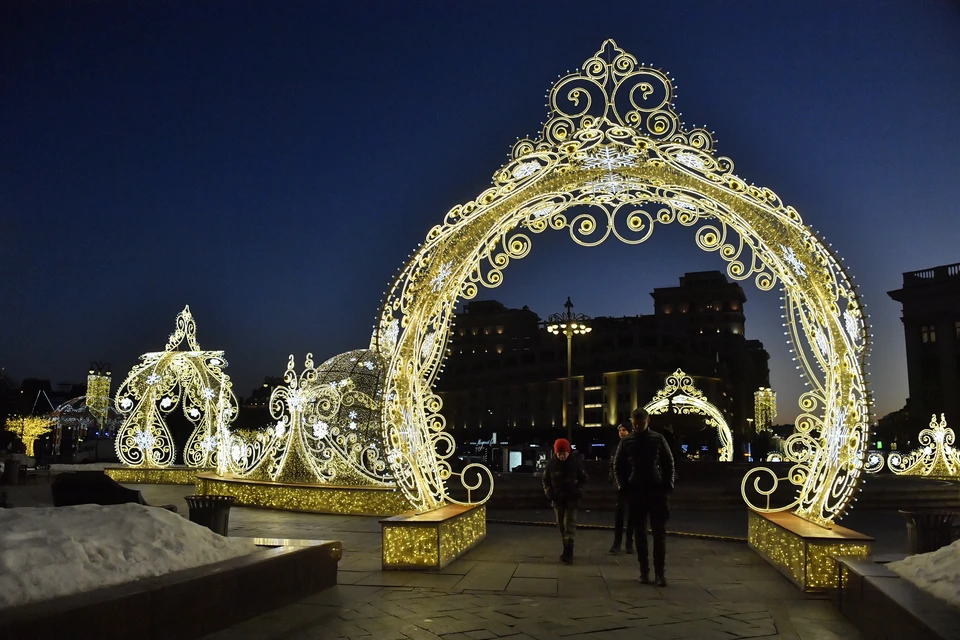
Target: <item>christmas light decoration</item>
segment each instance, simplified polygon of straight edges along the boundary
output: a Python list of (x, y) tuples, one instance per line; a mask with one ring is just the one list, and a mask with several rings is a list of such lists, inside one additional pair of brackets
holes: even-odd
[(868, 451), (864, 469), (866, 473), (874, 474), (877, 473), (883, 469), (885, 462), (882, 452), (878, 451)]
[(754, 393), (755, 405), (754, 409), (755, 417), (755, 427), (758, 433), (772, 427), (773, 421), (777, 417), (776, 399), (776, 392), (769, 388), (761, 388)]
[[(104, 427), (108, 418), (110, 399), (110, 393), (111, 379), (109, 371), (96, 371), (91, 369), (88, 376), (85, 404), (95, 421), (96, 431), (105, 431)], [(78, 436), (82, 438), (86, 436), (87, 428), (85, 424)]]
[(701, 391), (696, 388), (693, 378), (678, 369), (666, 378), (665, 385), (644, 408), (651, 415), (663, 414), (671, 411), (683, 415), (697, 414), (705, 416), (705, 424), (716, 429), (720, 443), (719, 461), (728, 462), (733, 461), (733, 446), (731, 430), (717, 407), (708, 401)]
[[(196, 339), (196, 324), (187, 305), (177, 317), (175, 332), (170, 336), (164, 351), (144, 354), (119, 389), (116, 398), (116, 408), (125, 418), (117, 434), (115, 445), (119, 459), (126, 465), (138, 467), (170, 467), (176, 460), (176, 445), (163, 417), (180, 405), (185, 416), (195, 427), (185, 446), (183, 459), (187, 466), (197, 468), (215, 467), (225, 473), (228, 463), (217, 451), (226, 450), (230, 437), (228, 426), (237, 416), (237, 401), (233, 394), (229, 377), (223, 371), (227, 364), (222, 351), (202, 351)], [(177, 349), (185, 339), (189, 348), (186, 352)]]
[[(370, 345), (384, 360), (385, 379), (382, 403), (382, 440), (391, 472), (401, 490), (418, 510), (432, 509), (451, 501), (446, 482), (454, 475), (447, 460), (456, 448), (440, 414), (441, 400), (431, 389), (441, 368), (457, 301), (476, 297), (480, 287), (498, 287), (508, 264), (529, 254), (533, 236), (548, 230), (565, 230), (581, 245), (594, 246), (612, 237), (632, 245), (648, 241), (657, 225), (675, 223), (692, 228), (699, 248), (718, 253), (727, 263), (727, 274), (736, 281), (751, 279), (764, 292), (782, 284), (785, 331), (809, 390), (802, 395), (795, 433), (784, 443), (784, 458), (792, 464), (785, 479), (798, 487), (797, 498), (784, 506), (755, 505), (750, 489), (768, 469), (755, 467), (744, 480), (744, 497), (755, 510), (795, 510), (798, 516), (823, 525), (844, 513), (858, 488), (868, 436), (869, 400), (864, 378), (868, 335), (862, 303), (839, 259), (790, 206), (786, 206), (772, 190), (751, 185), (735, 174), (732, 160), (716, 154), (713, 134), (702, 128), (685, 128), (673, 104), (674, 86), (665, 72), (640, 64), (610, 40), (578, 70), (558, 80), (548, 94), (549, 116), (537, 139), (521, 139), (514, 145), (510, 161), (493, 175), (493, 185), (470, 202), (455, 207), (431, 231), (389, 288)], [(471, 491), (492, 478), (487, 469), (470, 467)]]
[(921, 447), (909, 453), (891, 452), (887, 457), (887, 465), (894, 474), (901, 475), (922, 476), (931, 478), (955, 480), (960, 478), (960, 453), (955, 446), (955, 434), (952, 428), (948, 427), (944, 414), (942, 414), (939, 423), (934, 413), (928, 428), (921, 431), (918, 438)]
[(307, 354), (304, 370), (298, 375), (295, 370), (294, 356), (290, 356), (284, 378), (285, 384), (274, 389), (269, 404), (272, 417), (276, 422), (266, 431), (250, 436), (234, 432), (228, 443), (226, 458), (230, 461), (229, 469), (235, 477), (297, 484), (334, 484), (342, 486), (395, 486), (384, 454), (381, 436), (380, 414), (384, 372), (382, 359), (376, 351), (357, 350), (341, 354), (314, 368), (312, 354)]
[(5, 429), (13, 433), (19, 437), (25, 446), (25, 452), (27, 456), (34, 457), (34, 445), (37, 438), (51, 431), (55, 422), (50, 416), (12, 415), (6, 418)]

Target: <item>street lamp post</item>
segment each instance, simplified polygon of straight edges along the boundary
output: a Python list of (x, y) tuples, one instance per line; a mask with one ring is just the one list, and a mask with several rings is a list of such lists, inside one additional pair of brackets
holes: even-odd
[(569, 296), (565, 304), (566, 312), (549, 316), (546, 327), (551, 334), (567, 336), (567, 374), (564, 387), (565, 399), (563, 410), (563, 420), (567, 429), (567, 439), (572, 442), (573, 431), (572, 416), (573, 412), (572, 401), (572, 339), (574, 335), (585, 335), (593, 330), (586, 324), (591, 318), (583, 314), (576, 314), (572, 312), (573, 305)]

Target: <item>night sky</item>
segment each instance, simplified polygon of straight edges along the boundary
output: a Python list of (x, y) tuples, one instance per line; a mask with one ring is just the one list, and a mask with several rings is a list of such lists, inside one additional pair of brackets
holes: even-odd
[[(544, 95), (558, 75), (577, 68), (606, 38), (676, 78), (677, 105), (687, 124), (707, 124), (744, 179), (773, 189), (831, 242), (859, 283), (875, 331), (871, 369), (879, 416), (901, 407), (907, 394), (900, 307), (884, 293), (902, 285), (901, 273), (960, 261), (957, 191), (960, 162), (960, 4), (945, 1), (621, 3), (551, 2), (190, 2), (5, 2), (0, 15), (0, 364), (12, 378), (41, 377), (57, 382), (83, 381), (90, 360), (110, 360), (117, 386), (142, 352), (162, 349), (184, 303), (195, 313), (201, 347), (225, 350), (237, 395), (246, 395), (268, 375), (282, 375), (288, 355), (313, 352), (317, 360), (367, 345), (384, 291), (407, 256), (453, 205), (472, 199), (489, 184), (516, 138), (537, 133), (545, 112)], [(531, 256), (507, 269), (503, 286), (477, 296), (531, 308), (545, 318), (571, 296), (578, 312), (596, 316), (652, 313), (651, 289), (676, 284), (683, 272), (726, 268), (719, 256), (698, 251), (691, 229), (659, 226), (650, 241), (636, 248), (610, 241), (595, 249), (579, 248), (564, 232), (536, 235)], [(771, 379), (779, 394), (779, 423), (794, 418), (802, 383), (789, 359), (776, 292), (760, 292), (747, 281), (747, 337), (761, 339), (771, 354)]]

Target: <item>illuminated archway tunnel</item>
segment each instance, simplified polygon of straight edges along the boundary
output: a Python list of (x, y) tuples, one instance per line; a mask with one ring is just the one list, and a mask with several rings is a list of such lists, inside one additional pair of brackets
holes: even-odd
[(733, 440), (731, 430), (717, 407), (708, 401), (706, 397), (695, 387), (693, 378), (678, 368), (674, 373), (667, 377), (665, 385), (644, 408), (651, 415), (658, 415), (673, 411), (682, 415), (697, 414), (705, 417), (705, 423), (716, 430), (720, 445), (718, 459), (723, 462), (733, 461)]
[[(465, 204), (455, 206), (429, 234), (390, 287), (370, 346), (382, 355), (386, 368), (381, 424), (387, 457), (399, 486), (417, 509), (426, 510), (451, 501), (446, 484), (454, 475), (447, 461), (455, 446), (440, 414), (441, 401), (431, 388), (442, 363), (457, 300), (501, 284), (507, 265), (529, 254), (533, 236), (549, 230), (566, 232), (578, 243), (592, 247), (612, 238), (638, 245), (650, 239), (657, 225), (678, 224), (695, 229), (696, 245), (725, 259), (728, 276), (736, 280), (752, 279), (761, 291), (781, 284), (786, 334), (810, 389), (799, 398), (801, 413), (783, 454), (793, 464), (786, 478), (776, 478), (772, 471), (756, 469), (744, 479), (744, 486), (759, 489), (763, 474), (798, 486), (796, 500), (769, 510), (795, 509), (800, 516), (825, 525), (844, 512), (851, 502), (863, 470), (869, 415), (864, 373), (868, 341), (862, 305), (839, 259), (789, 205), (769, 189), (754, 186), (735, 174), (732, 160), (717, 155), (710, 131), (683, 128), (674, 107), (672, 82), (664, 72), (643, 65), (609, 41), (576, 72), (559, 79), (549, 93), (550, 113), (539, 138), (515, 143), (510, 161), (493, 175), (493, 186)], [(460, 479), (467, 484), (468, 466)]]

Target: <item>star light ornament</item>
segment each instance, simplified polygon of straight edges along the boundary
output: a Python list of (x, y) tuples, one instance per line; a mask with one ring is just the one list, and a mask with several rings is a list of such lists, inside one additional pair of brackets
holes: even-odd
[[(123, 419), (115, 440), (116, 451), (121, 462), (129, 466), (156, 468), (170, 467), (177, 459), (177, 448), (165, 419), (179, 405), (187, 419), (194, 427), (183, 449), (183, 462), (188, 466), (198, 468), (226, 468), (230, 439), (228, 424), (236, 414), (236, 400), (232, 392), (229, 377), (222, 372), (227, 365), (222, 351), (202, 351), (196, 339), (196, 322), (186, 306), (177, 317), (175, 333), (171, 334), (164, 351), (143, 354), (118, 391), (115, 403)], [(187, 349), (179, 349), (185, 340)]]
[[(799, 400), (801, 410), (792, 441), (785, 443), (786, 477), (774, 479), (795, 485), (796, 498), (784, 504), (759, 504), (750, 491), (762, 470), (744, 479), (744, 496), (752, 508), (763, 511), (790, 510), (813, 523), (827, 525), (846, 511), (858, 488), (869, 431), (870, 414), (865, 383), (867, 335), (848, 341), (841, 309), (863, 307), (839, 258), (817, 236), (794, 208), (786, 205), (772, 190), (750, 184), (735, 174), (733, 161), (717, 152), (712, 134), (704, 128), (686, 128), (676, 109), (673, 81), (661, 70), (642, 64), (608, 40), (580, 68), (558, 79), (547, 95), (548, 114), (537, 136), (516, 141), (506, 164), (493, 172), (490, 187), (450, 209), (432, 228), (388, 288), (371, 343), (386, 364), (380, 412), (384, 447), (402, 452), (396, 462), (388, 461), (398, 487), (417, 510), (424, 511), (462, 500), (447, 485), (458, 478), (470, 495), (481, 480), (492, 492), (492, 474), (480, 465), (454, 472), (449, 460), (456, 444), (444, 427), (442, 403), (433, 390), (443, 357), (423, 357), (421, 347), (428, 334), (438, 332), (437, 343), (443, 342), (451, 329), (459, 299), (475, 299), (482, 289), (502, 285), (508, 266), (529, 254), (537, 234), (558, 231), (584, 246), (595, 246), (611, 238), (634, 246), (649, 240), (658, 226), (675, 223), (692, 228), (695, 244), (726, 262), (728, 276), (737, 281), (752, 280), (762, 292), (782, 284), (788, 339), (795, 345), (801, 374), (810, 388)], [(837, 406), (848, 406), (840, 455), (831, 457), (825, 431)], [(829, 344), (826, 357), (808, 360), (800, 344), (814, 344), (814, 328), (822, 326)], [(398, 320), (402, 329), (393, 341), (386, 338), (386, 329)], [(807, 269), (791, 264), (784, 251)]]
[(941, 414), (939, 423), (934, 413), (928, 428), (921, 431), (918, 438), (921, 447), (907, 454), (892, 451), (887, 458), (887, 465), (894, 474), (901, 475), (922, 476), (932, 478), (954, 480), (960, 479), (960, 453), (955, 446), (955, 433), (946, 423), (945, 414)]

